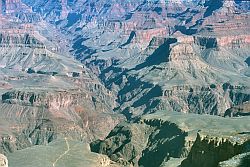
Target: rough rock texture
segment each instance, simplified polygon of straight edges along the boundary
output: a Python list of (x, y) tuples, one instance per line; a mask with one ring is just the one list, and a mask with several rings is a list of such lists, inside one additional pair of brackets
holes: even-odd
[[(205, 113), (216, 115), (223, 115), (227, 109), (249, 100), (249, 68), (246, 63), (249, 54), (249, 16), (247, 9), (243, 9), (244, 4), (228, 3), (224, 1), (217, 2), (212, 1), (188, 2), (185, 6), (181, 3), (156, 1), (155, 3), (145, 2), (131, 2), (125, 5), (119, 2), (103, 6), (104, 0), (93, 4), (93, 11), (84, 6), (89, 3), (82, 5), (83, 9), (75, 10), (78, 18), (72, 26), (68, 24), (70, 19), (58, 22), (59, 30), (69, 26), (67, 34), (74, 34), (72, 42), (72, 53), (88, 67), (98, 75), (107, 88), (114, 92), (119, 103), (117, 111), (123, 113), (129, 118), (163, 109), (182, 112)], [(114, 11), (113, 5), (120, 8), (122, 12)], [(92, 15), (94, 10), (101, 15)], [(228, 84), (232, 85), (228, 88), (224, 88)], [(112, 17), (108, 14), (113, 11)], [(75, 4), (68, 5), (73, 8)], [(212, 7), (218, 4), (218, 8)], [(99, 19), (100, 16), (107, 19)], [(91, 18), (86, 21), (85, 17)], [(45, 18), (50, 20), (51, 16)]]
[[(182, 165), (188, 165), (192, 164), (198, 166), (209, 164), (213, 166), (245, 152), (244, 148), (249, 136), (248, 117), (238, 118), (224, 118), (216, 116), (248, 116), (248, 103), (250, 98), (249, 37), (250, 28), (249, 5), (245, 2), (220, 0), (170, 1), (159, 0), (153, 1), (136, 0), (130, 1), (85, 0), (77, 1), (55, 0), (51, 1), (37, 0), (29, 0), (15, 1), (9, 0), (1, 6), (3, 10), (0, 16), (0, 94), (2, 98), (0, 105), (0, 134), (1, 152), (9, 154), (21, 149), (35, 149), (34, 145), (45, 145), (64, 137), (87, 142), (100, 138), (102, 140), (92, 143), (92, 149), (105, 154), (122, 165), (147, 166), (178, 166), (185, 157)], [(170, 116), (156, 114), (163, 110), (167, 111), (202, 114), (202, 116), (192, 114), (183, 116), (178, 114)], [(131, 122), (122, 124), (113, 129), (123, 118), (119, 113), (123, 114)], [(240, 139), (243, 143), (234, 144), (230, 136)], [(156, 112), (155, 118), (147, 117), (148, 113)], [(203, 154), (197, 154), (204, 148), (209, 150)], [(194, 162), (192, 157), (203, 160), (199, 162)], [(106, 136), (112, 128), (113, 130), (107, 138)], [(195, 137), (200, 128), (200, 136)], [(211, 154), (219, 156), (214, 158)], [(22, 151), (21, 156), (26, 153)]]
[[(72, 139), (88, 142), (91, 140), (98, 138), (104, 138), (110, 130), (118, 123), (120, 119), (119, 117), (101, 113), (92, 113), (92, 111), (86, 111), (78, 114), (79, 108), (62, 109), (61, 107), (60, 111), (52, 111), (45, 109), (39, 109), (27, 107), (21, 107), (10, 105), (1, 105), (1, 111), (4, 111), (2, 117), (3, 118), (1, 128), (2, 130), (0, 136), (1, 147), (0, 148), (1, 152), (8, 153), (36, 145), (43, 145), (51, 142), (56, 139), (64, 137), (68, 137)], [(13, 110), (17, 110), (18, 112), (13, 113)], [(17, 117), (16, 119), (13, 119), (13, 115)]]
[(245, 167), (249, 166), (250, 160), (250, 158), (249, 153), (250, 155), (249, 151), (248, 153), (245, 153), (235, 156), (232, 158), (226, 161), (220, 162), (218, 166), (221, 167), (236, 167), (240, 166), (241, 167)]
[[(202, 166), (203, 167), (207, 167), (218, 166), (219, 161), (224, 161), (229, 159), (234, 156), (242, 153), (248, 151), (249, 147), (249, 140), (245, 140), (238, 137), (234, 136), (230, 138), (217, 137), (213, 136), (212, 137), (206, 136), (201, 137), (199, 134), (187, 158), (182, 162), (181, 166), (183, 167), (187, 167), (191, 166), (198, 167)], [(246, 139), (249, 139), (249, 135), (248, 138)]]
[(0, 165), (3, 167), (8, 167), (8, 161), (7, 157), (2, 154), (0, 154)]
[(159, 120), (154, 120), (147, 122), (138, 124), (126, 125), (120, 125), (113, 130), (111, 132), (103, 142), (97, 141), (91, 144), (92, 151), (108, 155), (112, 160), (118, 162), (123, 165), (144, 166), (160, 166), (163, 160), (167, 160), (171, 157), (185, 157), (186, 151), (185, 144), (185, 137), (187, 134), (175, 125), (168, 122), (164, 123)]
[(248, 116), (250, 113), (249, 114), (250, 110), (250, 102), (249, 101), (242, 104), (231, 108), (226, 111), (224, 116), (232, 116), (230, 117), (235, 116)]
[(89, 142), (98, 138), (104, 138), (116, 124), (123, 120), (122, 116), (113, 114), (112, 111), (116, 104), (113, 93), (105, 88), (94, 74), (82, 64), (74, 60), (64, 49), (59, 49), (61, 44), (57, 43), (52, 40), (53, 36), (48, 37), (49, 33), (43, 28), (47, 26), (46, 22), (38, 25), (31, 25), (27, 23), (20, 23), (15, 20), (7, 20), (13, 16), (4, 16), (3, 19), (4, 24), (0, 31), (1, 32), (0, 39), (0, 84), (1, 82), (0, 91), (0, 113), (1, 119), (0, 130), (0, 151), (7, 154), (36, 145), (45, 145), (55, 140), (66, 137), (80, 141)]
[(99, 140), (91, 143), (91, 149), (92, 151), (108, 155), (113, 160), (123, 165), (131, 164), (134, 166), (147, 166), (152, 167), (163, 166), (167, 164), (177, 164), (172, 158), (179, 158), (179, 163), (182, 161), (181, 166), (217, 166), (220, 161), (224, 161), (229, 159), (236, 155), (249, 151), (248, 118), (237, 118), (233, 119), (202, 115), (196, 117), (192, 114), (187, 114), (167, 113), (163, 111), (159, 112), (156, 114), (149, 114), (132, 123), (126, 123), (120, 124), (113, 130), (110, 133), (105, 140)]

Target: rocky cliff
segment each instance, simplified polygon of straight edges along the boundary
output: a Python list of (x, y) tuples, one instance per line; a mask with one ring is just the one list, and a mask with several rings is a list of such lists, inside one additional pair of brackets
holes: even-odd
[[(46, 28), (46, 23), (37, 26), (14, 21), (4, 20), (5, 24), (1, 29), (0, 48), (1, 52), (0, 57), (1, 84), (0, 91), (1, 98), (0, 107), (1, 123), (0, 142), (1, 144), (0, 151), (7, 154), (36, 145), (45, 145), (50, 143), (55, 140), (67, 137), (71, 139), (86, 142), (99, 138), (104, 138), (112, 128), (124, 118), (119, 115), (115, 115), (111, 112), (116, 105), (113, 93), (105, 88), (94, 74), (82, 64), (70, 57), (68, 52), (61, 53), (63, 49), (52, 49), (55, 48), (60, 48), (60, 44), (55, 43), (54, 37), (48, 34), (44, 35), (44, 25)], [(15, 23), (18, 28), (12, 27)], [(7, 18), (11, 16), (3, 16)]]
[(233, 107), (229, 109), (225, 112), (224, 116), (231, 116), (229, 117), (238, 116), (248, 116), (249, 114), (250, 109), (249, 106), (250, 105), (249, 101), (246, 102), (240, 105), (236, 106)]
[(8, 92), (2, 95), (2, 101), (5, 103), (10, 103), (14, 104), (17, 103), (25, 105), (26, 104), (32, 106), (37, 106), (49, 108), (54, 109), (59, 109), (63, 107), (69, 107), (75, 105), (79, 105), (81, 101), (83, 101), (87, 99), (88, 95), (85, 93), (79, 91), (79, 92), (73, 90), (69, 92), (59, 92), (61, 91), (55, 92), (46, 93), (44, 92), (40, 93), (35, 90), (34, 90), (30, 92), (29, 92), (16, 91)]
[[(1, 152), (19, 157), (27, 152), (14, 154), (17, 150), (29, 147), (26, 151), (34, 149), (43, 150), (43, 146), (33, 147), (35, 145), (50, 145), (57, 140), (66, 139), (91, 142), (91, 149), (96, 152), (105, 154), (122, 166), (213, 166), (224, 165), (237, 159), (248, 159), (248, 103), (250, 98), (249, 37), (249, 5), (245, 2), (220, 0), (178, 1), (108, 1), (104, 0), (70, 1), (21, 0), (23, 1), (7, 1), (8, 13), (0, 16), (0, 94), (2, 98), (0, 105), (0, 122)], [(108, 160), (101, 160), (101, 165), (111, 165)], [(64, 159), (59, 154), (59, 165), (64, 164)], [(60, 149), (64, 140), (53, 147)], [(116, 125), (124, 120), (124, 115), (128, 122)], [(197, 163), (194, 159), (201, 159)]]
[(237, 155), (230, 159), (226, 161), (220, 162), (218, 166), (220, 167), (224, 167), (228, 166), (229, 167), (244, 166), (248, 166), (249, 162), (249, 152), (245, 153), (242, 154), (238, 155)]
[[(103, 15), (108, 20), (104, 23), (92, 16), (88, 23), (82, 22), (80, 18), (76, 24), (71, 26), (69, 32), (77, 34), (72, 46), (74, 50), (73, 54), (89, 68), (96, 73), (109, 90), (115, 92), (119, 106), (117, 110), (125, 114), (128, 118), (162, 109), (184, 112), (205, 113), (220, 115), (224, 115), (226, 110), (238, 104), (237, 99), (241, 104), (249, 99), (249, 85), (248, 83), (249, 69), (245, 61), (248, 57), (249, 53), (249, 37), (247, 29), (249, 21), (249, 17), (246, 10), (241, 10), (241, 4), (232, 3), (230, 5), (223, 1), (216, 9), (212, 7), (215, 2), (209, 1), (204, 2), (199, 2), (197, 6), (190, 2), (186, 6), (192, 6), (188, 9), (179, 3), (169, 2), (169, 4), (157, 1), (155, 4), (143, 3), (132, 12), (129, 12), (123, 17), (117, 14), (116, 19), (110, 18), (108, 14)], [(240, 89), (223, 88), (227, 83)], [(63, 28), (66, 23), (63, 20), (58, 26)], [(84, 14), (78, 13), (80, 16), (91, 15), (90, 11)], [(97, 9), (102, 2), (92, 6)], [(93, 34), (89, 29), (90, 27), (95, 30)], [(110, 10), (110, 6), (104, 6), (105, 9)], [(235, 29), (231, 24), (239, 26)], [(124, 11), (131, 10), (128, 6)], [(176, 15), (171, 10), (178, 11)], [(222, 28), (229, 28), (227, 32)], [(244, 22), (245, 27), (239, 22)], [(170, 9), (166, 13), (165, 9)], [(86, 35), (82, 35), (83, 31)], [(166, 15), (165, 19), (162, 18)], [(98, 34), (97, 38), (94, 37)], [(136, 86), (130, 86), (136, 84)]]
[(195, 118), (192, 114), (185, 114), (167, 113), (162, 111), (157, 114), (150, 114), (132, 123), (120, 124), (113, 130), (110, 133), (105, 140), (101, 140), (91, 143), (91, 147), (92, 151), (108, 155), (113, 160), (125, 166), (131, 164), (134, 166), (148, 166), (152, 167), (163, 166), (166, 164), (170, 165), (174, 162), (173, 158), (178, 159), (180, 166), (217, 166), (222, 161), (228, 160), (235, 156), (249, 151), (249, 135), (247, 132), (247, 123), (242, 128), (239, 122), (247, 122), (248, 118), (227, 119), (219, 117), (207, 116), (201, 116)]
[[(192, 166), (196, 167), (201, 166), (205, 167), (218, 166), (219, 162), (227, 160), (235, 156), (248, 151), (249, 145), (249, 138), (244, 136), (240, 137), (236, 137), (236, 136), (230, 138), (224, 137), (219, 137), (211, 136), (213, 137), (205, 136), (201, 137), (199, 134), (187, 158), (182, 162), (181, 166), (186, 167)], [(199, 161), (196, 160), (199, 159)]]

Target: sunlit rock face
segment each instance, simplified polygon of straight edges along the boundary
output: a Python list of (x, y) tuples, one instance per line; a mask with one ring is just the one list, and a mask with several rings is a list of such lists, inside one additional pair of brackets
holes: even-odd
[(8, 161), (7, 157), (2, 154), (0, 154), (0, 165), (3, 167), (8, 167)]
[[(154, 114), (149, 114), (133, 122), (120, 124), (114, 128), (104, 140), (99, 140), (91, 143), (91, 150), (100, 153), (107, 155), (114, 161), (122, 165), (143, 166), (148, 167), (155, 166), (181, 166), (185, 167), (194, 166), (217, 166), (220, 164), (225, 164), (233, 161), (233, 158), (239, 156), (242, 160), (246, 159), (249, 154), (249, 134), (244, 131), (249, 127), (239, 125), (240, 123), (247, 122), (249, 118), (235, 118), (235, 119), (201, 115), (193, 118), (193, 114), (185, 114), (162, 111)], [(234, 137), (230, 135), (234, 133)]]
[[(226, 110), (237, 104), (233, 94), (240, 94), (248, 91), (249, 69), (245, 62), (249, 54), (249, 15), (241, 3), (211, 0), (202, 2), (188, 1), (184, 2), (168, 1), (170, 2), (161, 1), (151, 2), (131, 1), (125, 4), (121, 2), (108, 3), (104, 1), (81, 3), (83, 2), (68, 3), (68, 8), (73, 8), (66, 21), (56, 16), (50, 15), (44, 18), (50, 21), (58, 20), (55, 24), (61, 29), (67, 29), (66, 34), (74, 34), (71, 52), (98, 76), (111, 91), (117, 92), (119, 105), (118, 110), (129, 115), (139, 115), (161, 109), (184, 112), (204, 113), (220, 115), (224, 115)], [(234, 87), (240, 87), (243, 89), (222, 89), (223, 85), (228, 83)], [(248, 92), (237, 100), (244, 99), (239, 103), (248, 101)], [(176, 92), (169, 98), (164, 98), (167, 93), (172, 91)], [(135, 83), (139, 83), (144, 86), (131, 87)], [(154, 87), (155, 83), (159, 88), (157, 93)], [(216, 89), (211, 89), (210, 85), (215, 85)], [(83, 7), (77, 9), (76, 4)], [(41, 4), (42, 9), (47, 7)], [(146, 93), (148, 97), (144, 98)]]
[[(162, 0), (150, 1), (132, 0), (128, 1), (90, 0), (55, 0), (51, 1), (37, 0), (8, 0), (0, 2), (0, 148), (0, 152), (10, 157), (10, 166), (32, 152), (47, 154), (56, 147), (56, 153), (48, 157), (44, 157), (48, 166), (67, 165), (63, 158), (73, 150), (82, 155), (83, 163), (71, 157), (80, 166), (86, 162), (93, 166), (164, 166), (225, 166), (232, 161), (242, 165), (247, 162), (249, 147), (248, 119), (249, 114), (250, 86), (250, 33), (249, 3), (245, 2), (220, 0), (175, 0), (168, 1)], [(40, 163), (40, 160), (34, 160), (33, 164)], [(90, 153), (90, 149), (97, 153)], [(102, 157), (99, 153), (107, 155)], [(74, 144), (80, 148), (74, 148)]]
[(50, 26), (45, 22), (41, 22), (37, 20), (30, 22), (23, 21), (19, 16), (15, 17), (11, 14), (3, 14), (1, 18), (0, 41), (0, 92), (1, 100), (0, 105), (1, 111), (0, 152), (8, 155), (19, 150), (27, 148), (36, 145), (46, 145), (54, 141), (65, 137), (74, 140), (89, 142), (96, 139), (103, 138), (108, 134), (111, 129), (124, 119), (122, 115), (113, 114), (112, 110), (116, 105), (114, 94), (104, 86), (92, 72), (82, 64), (71, 57), (69, 52), (55, 41), (60, 39), (54, 37), (48, 28)]

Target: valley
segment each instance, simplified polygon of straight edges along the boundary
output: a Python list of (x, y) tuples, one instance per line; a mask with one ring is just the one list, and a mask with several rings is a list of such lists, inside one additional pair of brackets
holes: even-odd
[(31, 166), (56, 167), (104, 166), (183, 167), (247, 167), (249, 160), (249, 134), (250, 67), (248, 62), (250, 54), (250, 3), (246, 1), (208, 0), (184, 0), (170, 1), (160, 0), (151, 1), (67, 0), (46, 1), (42, 0), (8, 0), (0, 2), (0, 141), (0, 153), (7, 156), (9, 167), (27, 167)]

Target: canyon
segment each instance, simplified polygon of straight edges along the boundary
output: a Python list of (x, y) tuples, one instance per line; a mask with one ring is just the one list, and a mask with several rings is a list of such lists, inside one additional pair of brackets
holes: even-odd
[(87, 0), (57, 0), (53, 1), (35, 0), (5, 0), (0, 2), (0, 146), (0, 153), (6, 155), (10, 167), (46, 166), (73, 167), (86, 165), (91, 166), (194, 167), (206, 167), (247, 166), (249, 161), (249, 133), (250, 67), (249, 63), (250, 49), (250, 6), (248, 1), (200, 0), (167, 1), (163, 0), (149, 1), (133, 0), (129, 1)]

